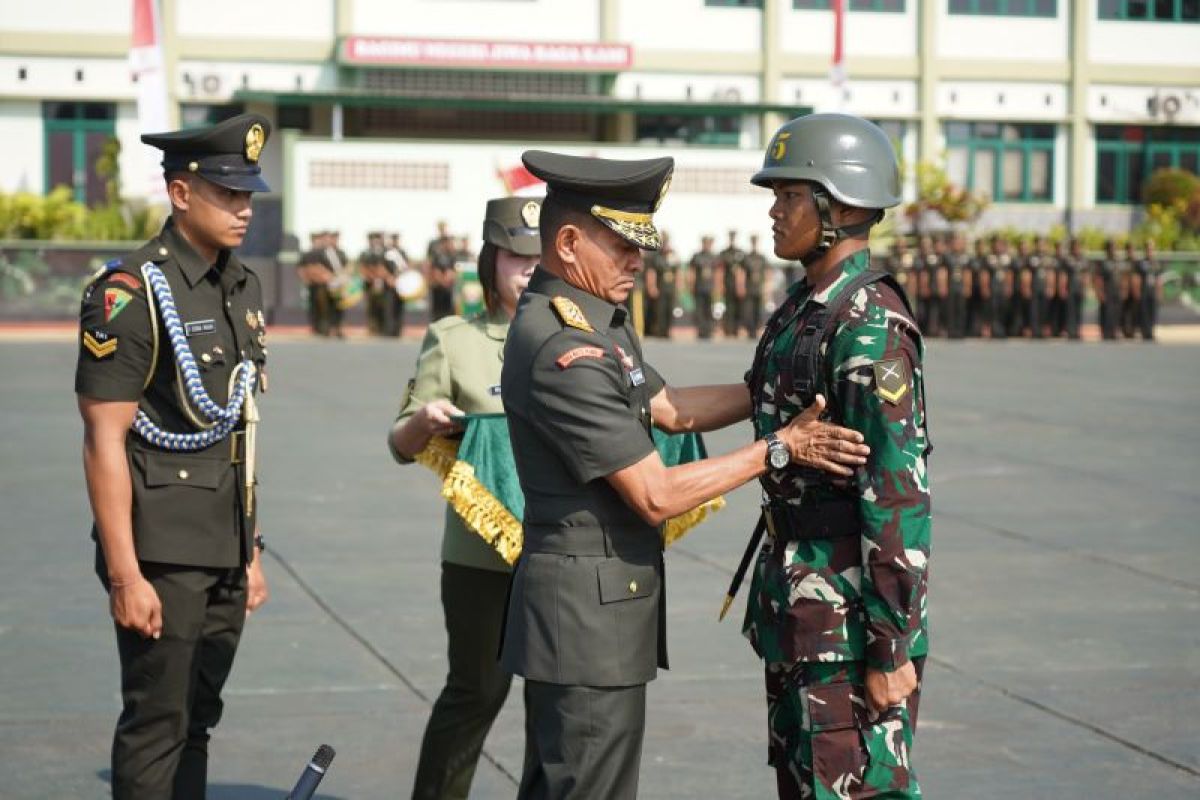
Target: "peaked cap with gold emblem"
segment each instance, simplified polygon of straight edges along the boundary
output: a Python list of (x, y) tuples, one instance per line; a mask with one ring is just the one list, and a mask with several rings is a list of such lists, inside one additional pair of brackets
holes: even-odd
[(259, 114), (249, 113), (239, 115), (208, 127), (142, 135), (140, 141), (163, 151), (162, 167), (165, 173), (182, 172), (195, 173), (216, 184), (230, 189), (244, 191), (270, 191), (270, 186), (262, 179), (259, 159), (271, 131), (269, 119)]
[(487, 203), (483, 228), (483, 240), (521, 256), (539, 256), (541, 245), (539, 225), (543, 197), (506, 197), (491, 200)]
[(675, 160), (669, 157), (641, 160), (616, 160), (573, 156), (531, 149), (522, 155), (522, 160), (528, 171), (547, 182), (547, 199), (561, 202), (570, 207), (590, 214), (628, 241), (645, 250), (657, 250), (660, 246), (660, 235), (653, 222), (653, 213), (657, 211), (669, 186)]

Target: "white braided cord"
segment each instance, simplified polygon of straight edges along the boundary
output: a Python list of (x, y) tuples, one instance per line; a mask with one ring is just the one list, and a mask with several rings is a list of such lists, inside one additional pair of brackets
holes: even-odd
[(162, 430), (139, 408), (132, 429), (149, 443), (164, 449), (178, 451), (192, 451), (204, 449), (226, 438), (240, 422), (247, 395), (253, 392), (256, 381), (256, 372), (252, 360), (244, 360), (236, 366), (228, 405), (223, 407), (212, 401), (204, 387), (201, 376), (176, 309), (170, 287), (160, 268), (152, 262), (146, 262), (140, 269), (159, 306), (165, 328), (173, 349), (178, 369), (178, 377), (191, 401), (200, 412), (215, 424), (208, 430), (190, 433), (173, 433)]

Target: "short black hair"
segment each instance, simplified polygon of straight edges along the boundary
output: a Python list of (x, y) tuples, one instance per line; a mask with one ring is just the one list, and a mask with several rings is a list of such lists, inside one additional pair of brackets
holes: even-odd
[(542, 201), (539, 223), (539, 234), (544, 247), (552, 244), (559, 230), (565, 225), (572, 224), (585, 229), (593, 218), (589, 215), (558, 200), (552, 192)]

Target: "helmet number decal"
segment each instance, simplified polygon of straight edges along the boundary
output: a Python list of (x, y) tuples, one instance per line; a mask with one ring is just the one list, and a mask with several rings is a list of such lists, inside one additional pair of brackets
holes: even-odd
[(786, 153), (787, 145), (787, 140), (792, 136), (791, 132), (781, 132), (776, 136), (771, 155), (772, 159), (776, 161), (782, 160)]

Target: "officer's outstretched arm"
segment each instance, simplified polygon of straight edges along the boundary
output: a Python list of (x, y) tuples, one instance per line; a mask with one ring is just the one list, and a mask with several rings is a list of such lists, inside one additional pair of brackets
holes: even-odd
[(747, 386), (743, 383), (735, 384), (679, 388), (667, 386), (651, 399), (651, 410), (654, 426), (668, 433), (703, 432), (716, 430), (749, 418), (751, 411), (751, 400)]
[[(766, 471), (766, 445), (764, 440), (757, 441), (725, 455), (668, 468), (655, 451), (629, 466), (605, 476), (624, 501), (651, 525), (658, 525), (666, 520), (684, 513), (761, 475)], [(778, 432), (780, 439), (788, 446), (794, 462), (828, 471), (836, 475), (849, 476), (854, 468), (865, 464), (870, 451), (862, 442), (862, 436), (856, 431), (818, 421), (825, 402), (820, 399)]]

